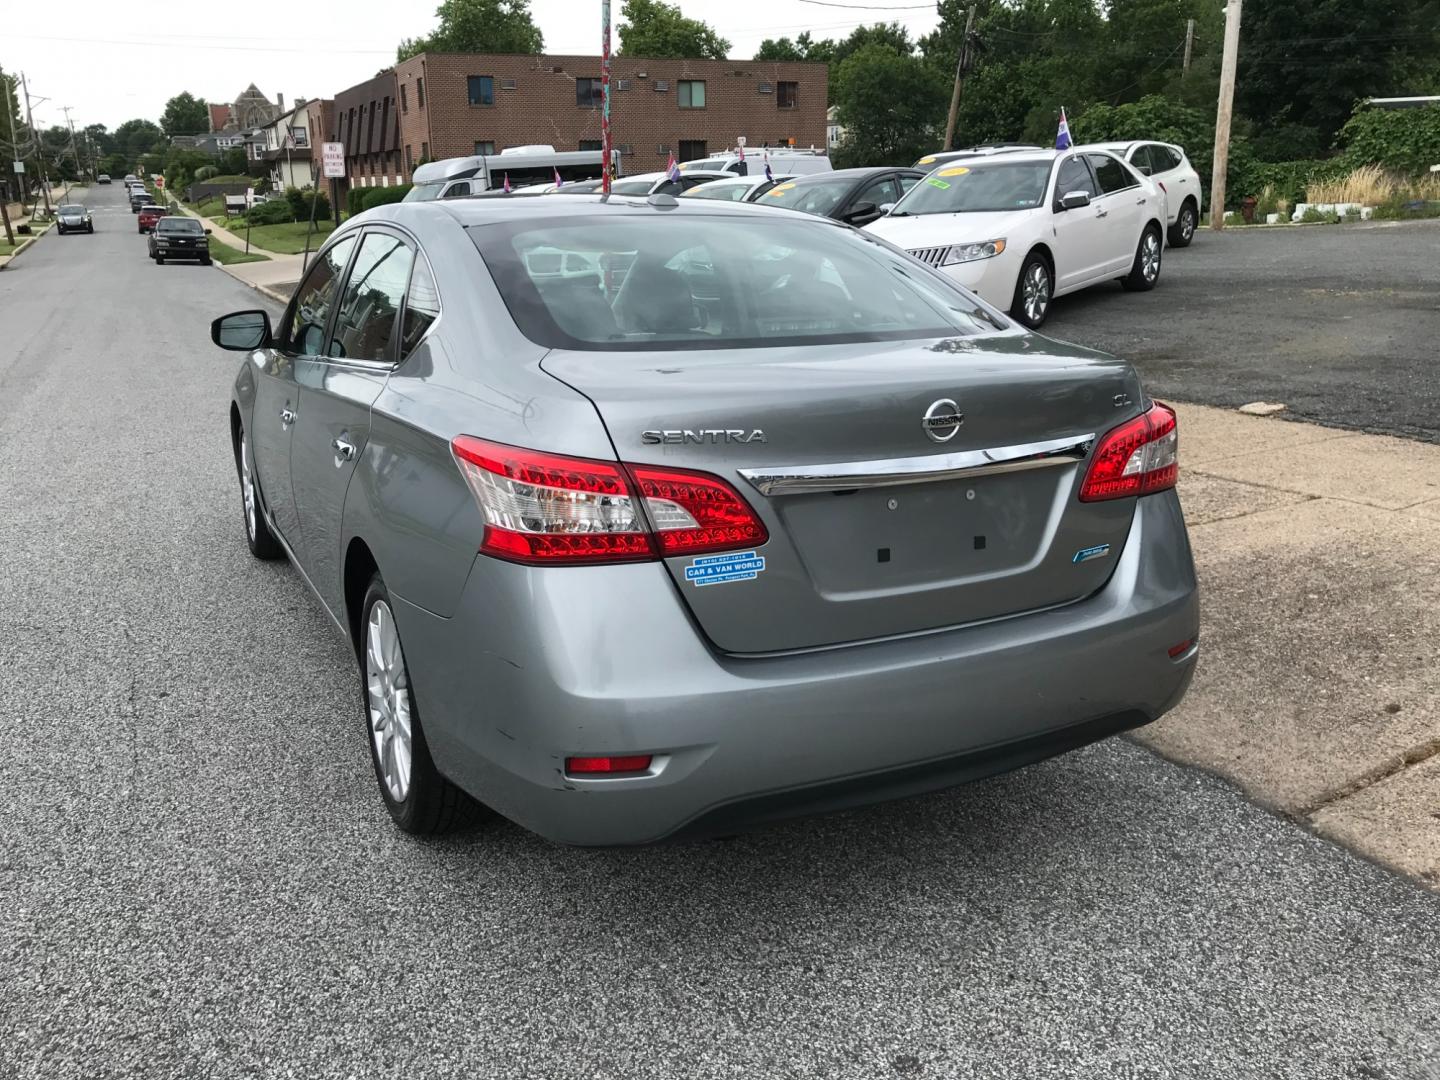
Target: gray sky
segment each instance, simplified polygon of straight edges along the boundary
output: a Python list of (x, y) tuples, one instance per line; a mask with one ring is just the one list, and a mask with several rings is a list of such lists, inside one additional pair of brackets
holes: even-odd
[[(386, 0), (349, 0), (323, 5), (277, 0), (158, 8), (149, 16), (140, 8), (110, 0), (73, 0), (56, 8), (26, 6), (26, 18), (8, 18), (0, 45), (0, 68), (26, 73), (32, 98), (49, 97), (35, 106), (35, 122), (42, 127), (65, 123), (61, 106), (69, 106), (77, 129), (98, 121), (111, 129), (135, 116), (157, 120), (167, 99), (183, 89), (211, 101), (232, 101), (252, 80), (269, 98), (324, 97), (362, 81), (392, 61), (399, 38), (427, 33), (435, 25), (431, 0), (397, 4)], [(807, 29), (816, 37), (842, 37), (862, 22), (901, 21), (917, 36), (937, 23), (934, 5), (923, 0), (875, 0), (873, 8), (822, 6), (797, 0), (680, 0), (685, 14), (704, 18), (732, 43), (731, 56), (748, 59), (765, 37), (794, 36)], [(551, 53), (599, 53), (600, 0), (532, 0), (531, 8)], [(617, 23), (622, 0), (613, 0), (613, 17)], [(859, 4), (867, 0), (830, 0), (834, 3)], [(195, 12), (195, 21), (186, 23), (185, 11)]]

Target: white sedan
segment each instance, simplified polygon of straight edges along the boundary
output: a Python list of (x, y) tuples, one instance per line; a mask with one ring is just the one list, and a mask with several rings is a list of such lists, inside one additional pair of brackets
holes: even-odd
[(930, 173), (868, 230), (911, 253), (1032, 329), (1044, 323), (1053, 298), (1105, 281), (1120, 280), (1128, 290), (1147, 291), (1158, 283), (1163, 249), (1166, 208), (1157, 186), (1110, 152), (1093, 150), (1016, 152), (942, 167)]

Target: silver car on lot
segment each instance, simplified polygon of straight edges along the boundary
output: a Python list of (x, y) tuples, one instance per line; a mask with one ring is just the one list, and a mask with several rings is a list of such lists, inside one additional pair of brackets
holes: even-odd
[(1176, 491), (1176, 414), (1147, 397), (1126, 362), (1025, 332), (938, 273), (878, 239), (827, 220), (741, 204), (667, 197), (450, 201), (388, 205), (352, 219), (328, 241), (275, 327), (263, 311), (239, 312), (214, 321), (213, 341), (244, 354), (228, 416), (250, 549), (259, 558), (289, 556), (352, 645), (380, 795), (401, 829), (430, 833), (491, 808), (541, 835), (576, 844), (632, 843), (728, 832), (754, 823), (934, 790), (1025, 764), (1154, 720), (1181, 700), (1197, 664), (1198, 606), (1191, 551)]

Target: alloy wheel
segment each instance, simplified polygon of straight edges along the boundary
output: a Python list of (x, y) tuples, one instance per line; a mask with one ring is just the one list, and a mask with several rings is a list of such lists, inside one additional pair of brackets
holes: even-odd
[(1180, 229), (1182, 239), (1188, 242), (1194, 235), (1197, 225), (1195, 212), (1187, 205), (1181, 210)]
[(1148, 231), (1142, 241), (1141, 262), (1142, 273), (1146, 282), (1154, 282), (1158, 277), (1160, 271), (1161, 253), (1161, 245), (1159, 236), (1153, 231)]
[(392, 612), (383, 598), (372, 605), (367, 622), (365, 660), (369, 720), (376, 757), (384, 785), (391, 799), (398, 804), (405, 801), (410, 789), (412, 757), (411, 701), (406, 668)]
[(1044, 265), (1038, 261), (1032, 264), (1026, 274), (1022, 290), (1023, 307), (1028, 321), (1038, 322), (1045, 316), (1050, 298), (1050, 285), (1047, 271)]

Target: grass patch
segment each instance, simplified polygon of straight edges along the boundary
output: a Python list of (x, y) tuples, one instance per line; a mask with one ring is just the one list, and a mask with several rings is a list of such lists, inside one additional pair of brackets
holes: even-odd
[(242, 250), (224, 243), (212, 235), (209, 239), (209, 247), (211, 256), (214, 261), (226, 265), (258, 261), (268, 261), (268, 256), (253, 252), (247, 254)]
[(3, 238), (3, 232), (0, 232), (0, 256), (7, 256), (13, 254), (21, 246), (30, 239), (25, 237), (16, 234), (16, 243), (12, 245), (6, 242)]
[(219, 215), (223, 216), (225, 212), (225, 207), (224, 200), (220, 198), (215, 198), (193, 206), (193, 209), (203, 217), (209, 218)]
[[(251, 247), (259, 247), (270, 252), (284, 254), (300, 254), (306, 249), (306, 234), (309, 227), (309, 222), (292, 222), (280, 224), (253, 227), (249, 230)], [(333, 228), (332, 220), (316, 221), (316, 231), (310, 238), (309, 247), (312, 252), (320, 247)], [(238, 236), (244, 236), (245, 225), (236, 223), (225, 225)]]

